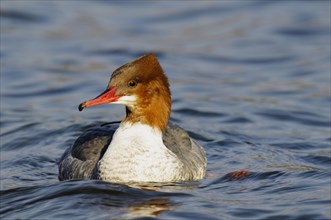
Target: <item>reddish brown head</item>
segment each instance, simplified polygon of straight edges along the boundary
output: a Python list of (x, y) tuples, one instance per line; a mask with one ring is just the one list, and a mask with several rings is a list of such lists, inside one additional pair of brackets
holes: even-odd
[(150, 125), (163, 131), (165, 128), (169, 118), (171, 109), (171, 98), (168, 80), (154, 54), (148, 54), (122, 66), (114, 71), (109, 82), (106, 90), (94, 99), (82, 103), (78, 106), (80, 111), (88, 107), (104, 104), (125, 104), (127, 111), (127, 116), (123, 121), (134, 123), (138, 122)]

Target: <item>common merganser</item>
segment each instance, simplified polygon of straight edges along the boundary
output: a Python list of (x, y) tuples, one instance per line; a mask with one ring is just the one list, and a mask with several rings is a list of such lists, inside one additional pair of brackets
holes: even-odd
[(172, 123), (168, 122), (171, 110), (171, 97), (168, 79), (154, 54), (148, 54), (124, 65), (114, 71), (109, 82), (106, 90), (94, 99), (79, 104), (79, 110), (96, 105), (107, 104), (122, 104), (126, 106), (126, 118), (117, 125), (112, 123), (88, 131), (79, 137), (72, 146), (65, 151), (59, 162), (59, 180), (82, 179), (100, 179), (105, 181), (122, 183), (131, 182), (176, 182), (201, 179), (205, 177), (207, 160), (203, 148), (194, 140), (188, 134), (185, 130)]

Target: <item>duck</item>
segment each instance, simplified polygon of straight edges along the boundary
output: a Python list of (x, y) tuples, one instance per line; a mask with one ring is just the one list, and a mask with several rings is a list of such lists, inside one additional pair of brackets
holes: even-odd
[(110, 122), (88, 130), (79, 136), (75, 142), (64, 152), (58, 163), (59, 173), (58, 177), (60, 181), (80, 179), (96, 179), (104, 181), (117, 183), (144, 182), (177, 182), (201, 180), (206, 176), (207, 160), (204, 148), (182, 128), (169, 120), (171, 111), (171, 95), (169, 81), (160, 64), (155, 54), (151, 53), (140, 57), (120, 67), (113, 72), (105, 91), (93, 99), (83, 102), (79, 106), (80, 111), (89, 107), (106, 104), (121, 104), (125, 106), (125, 118), (119, 122)]

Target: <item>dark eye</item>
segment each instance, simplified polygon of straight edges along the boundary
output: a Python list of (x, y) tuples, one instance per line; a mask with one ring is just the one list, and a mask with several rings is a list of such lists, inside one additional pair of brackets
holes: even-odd
[(132, 80), (128, 82), (128, 86), (132, 88), (134, 88), (137, 84), (138, 83), (134, 80)]

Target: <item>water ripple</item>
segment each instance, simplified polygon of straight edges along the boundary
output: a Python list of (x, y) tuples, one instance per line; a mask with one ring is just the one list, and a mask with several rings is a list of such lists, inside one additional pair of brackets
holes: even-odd
[[(141, 190), (136, 188), (131, 188), (124, 185), (111, 184), (100, 181), (70, 181), (44, 186), (40, 186), (24, 187), (6, 190), (1, 190), (2, 199), (6, 202), (1, 205), (0, 214), (3, 218), (10, 218), (13, 216), (25, 216), (25, 218), (43, 218), (52, 213), (55, 217), (59, 217), (62, 211), (70, 207), (77, 209), (82, 210), (88, 207), (95, 207), (96, 209), (83, 218), (96, 216), (99, 209), (113, 209), (119, 211), (118, 215), (122, 216), (127, 213), (132, 209), (142, 209), (142, 214), (148, 213), (152, 216), (154, 211), (163, 211), (169, 209), (176, 204), (168, 199), (169, 196), (174, 197), (185, 197), (189, 195), (179, 192), (161, 192)], [(42, 206), (44, 211), (38, 211)], [(134, 215), (134, 210), (130, 214)], [(136, 214), (139, 216), (139, 212)]]
[(221, 113), (216, 112), (212, 112), (202, 111), (194, 109), (188, 108), (181, 108), (183, 109), (179, 109), (173, 110), (173, 112), (190, 115), (196, 117), (222, 117), (226, 115)]
[(276, 110), (269, 110), (268, 112), (264, 111), (265, 112), (258, 112), (255, 114), (262, 116), (272, 119), (282, 121), (299, 123), (300, 124), (311, 126), (315, 126), (330, 127), (331, 123), (331, 121), (329, 120), (322, 120), (320, 119), (321, 117), (315, 114), (311, 113), (304, 113), (296, 111), (292, 111)]
[(31, 23), (38, 22), (43, 22), (47, 19), (46, 18), (40, 15), (27, 13), (27, 12), (11, 10), (5, 10), (1, 9), (0, 12), (0, 17), (4, 19), (8, 19), (21, 21), (26, 22), (33, 22)]
[[(239, 219), (330, 219), (330, 210), (331, 144), (330, 87), (330, 8), (327, 1), (212, 1), (193, 4), (176, 1), (159, 1), (135, 3), (126, 1), (100, 1), (81, 4), (71, 1), (1, 1), (0, 17), (1, 97), (0, 183), (1, 191), (0, 219)], [(172, 120), (185, 129), (204, 147), (208, 158), (208, 168), (206, 178), (200, 181), (180, 183), (122, 185), (95, 181), (78, 181), (58, 182), (57, 162), (66, 148), (85, 130), (104, 123), (122, 120), (125, 115), (123, 107), (105, 106), (78, 113), (77, 104), (106, 87), (109, 75), (118, 65), (150, 52), (156, 53), (171, 83), (173, 102)], [(244, 170), (245, 175), (232, 175)]]

